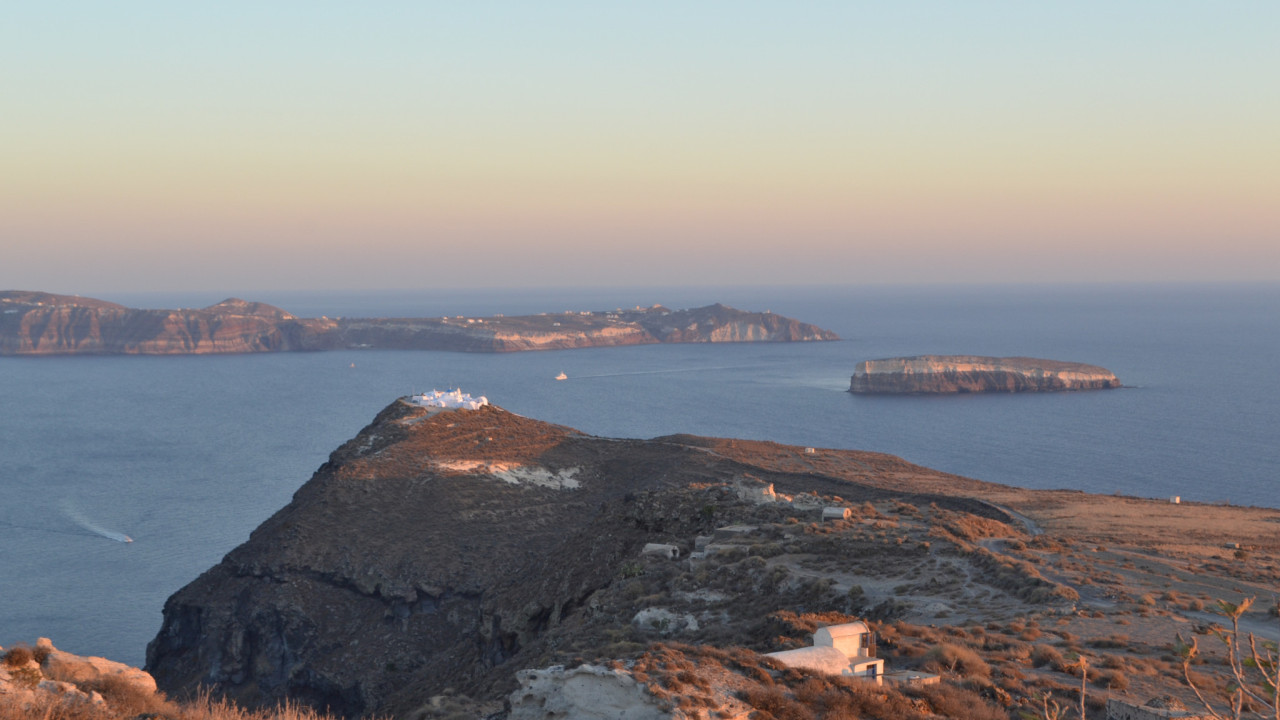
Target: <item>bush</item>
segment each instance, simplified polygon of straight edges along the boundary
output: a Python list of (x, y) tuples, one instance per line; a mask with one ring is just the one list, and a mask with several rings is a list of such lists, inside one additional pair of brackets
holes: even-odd
[(909, 689), (908, 694), (924, 699), (930, 706), (935, 714), (953, 720), (1008, 720), (1009, 715), (1003, 710), (989, 703), (975, 692), (944, 683)]
[(25, 666), (35, 658), (31, 648), (24, 645), (18, 645), (13, 647), (4, 654), (3, 659), (5, 665), (12, 668), (19, 668)]
[(1045, 665), (1049, 665), (1054, 668), (1064, 667), (1066, 663), (1062, 654), (1056, 649), (1051, 646), (1043, 644), (1037, 644), (1033, 646), (1031, 654), (1031, 660), (1033, 667), (1041, 667)]
[(957, 672), (965, 678), (989, 678), (991, 674), (991, 668), (975, 651), (969, 648), (948, 643), (943, 643), (936, 646), (926, 654), (927, 661), (935, 664), (952, 672)]
[(1126, 634), (1114, 634), (1103, 638), (1095, 638), (1091, 639), (1086, 643), (1091, 647), (1099, 648), (1120, 649), (1130, 647), (1130, 636)]
[(767, 713), (778, 720), (816, 720), (814, 713), (805, 705), (797, 701), (788, 693), (778, 686), (752, 687), (743, 692), (741, 698), (744, 702), (756, 709)]
[(1094, 675), (1093, 680), (1098, 685), (1112, 690), (1121, 691), (1125, 690), (1129, 684), (1127, 676), (1120, 670), (1102, 669), (1104, 670), (1093, 670), (1091, 674)]

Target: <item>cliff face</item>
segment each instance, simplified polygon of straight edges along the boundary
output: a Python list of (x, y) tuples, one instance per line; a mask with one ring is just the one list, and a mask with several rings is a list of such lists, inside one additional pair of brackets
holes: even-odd
[(659, 306), (631, 314), (640, 325), (659, 342), (785, 342), (839, 340), (836, 334), (806, 323), (771, 313), (754, 313), (742, 311), (720, 304), (689, 310), (669, 311)]
[(247, 302), (233, 298), (203, 309), (165, 310), (139, 310), (97, 300), (37, 293), (0, 292), (0, 355), (105, 354), (193, 354), (257, 352), (301, 349), (300, 337), (304, 332), (301, 323), (283, 310), (264, 304)]
[[(671, 594), (680, 563), (641, 554), (646, 542), (675, 542), (688, 554), (694, 537), (743, 520), (736, 507), (781, 522), (787, 512), (807, 518), (823, 504), (775, 506), (759, 492), (740, 493), (734, 486), (750, 473), (756, 484), (776, 483), (780, 492), (838, 491), (850, 503), (886, 497), (885, 491), (807, 472), (774, 472), (727, 459), (713, 442), (684, 436), (647, 441), (597, 438), (509, 413), (497, 407), (431, 412), (398, 400), (331, 457), (291, 500), (219, 564), (167, 600), (162, 629), (148, 647), (147, 664), (163, 691), (178, 693), (208, 685), (235, 699), (255, 703), (288, 698), (347, 714), (391, 712), (405, 717), (426, 698), (450, 688), (473, 697), (498, 700), (515, 688), (515, 671), (601, 652), (639, 621), (655, 633), (698, 632), (712, 638), (759, 624), (762, 598), (774, 608), (804, 603), (805, 583), (755, 561), (715, 580), (720, 598), (701, 623), (641, 621), (635, 604), (647, 581)], [(914, 472), (949, 478), (884, 455), (849, 452), (845, 467), (867, 475), (893, 476), (895, 487)], [(762, 457), (807, 458), (802, 449), (763, 444)], [(921, 506), (957, 507), (958, 499), (921, 495)], [(689, 584), (690, 598), (713, 591)]]
[(851, 379), (850, 391), (855, 393), (916, 394), (988, 393), (993, 392), (1044, 392), (1117, 388), (1122, 385), (1113, 373), (1101, 367), (1077, 363), (1019, 357), (1003, 358), (972, 356), (942, 356), (930, 355), (865, 361), (858, 364)]
[(414, 349), (474, 352), (504, 352), (662, 343), (717, 342), (783, 342), (839, 339), (833, 332), (770, 313), (750, 313), (719, 305), (673, 312), (659, 306), (628, 311), (571, 313), (516, 317), (466, 318), (430, 318), (300, 319), (274, 306), (231, 299), (203, 309), (140, 310), (98, 300), (30, 292), (0, 292), (0, 355), (101, 354), (189, 354), (324, 350), (349, 348)]

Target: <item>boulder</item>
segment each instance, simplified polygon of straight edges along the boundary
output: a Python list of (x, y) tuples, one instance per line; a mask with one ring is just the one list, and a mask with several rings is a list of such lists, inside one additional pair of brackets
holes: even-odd
[(157, 689), (155, 679), (145, 671), (125, 664), (94, 656), (85, 657), (56, 649), (47, 638), (41, 638), (37, 643), (37, 649), (47, 654), (41, 666), (42, 673), (48, 678), (77, 685), (111, 680), (125, 683), (146, 694), (154, 694)]
[(521, 670), (516, 675), (521, 687), (511, 694), (509, 720), (549, 720), (553, 718), (574, 718), (578, 720), (665, 720), (672, 715), (660, 707), (657, 700), (627, 672), (594, 665), (582, 665), (572, 669), (556, 666), (544, 669)]

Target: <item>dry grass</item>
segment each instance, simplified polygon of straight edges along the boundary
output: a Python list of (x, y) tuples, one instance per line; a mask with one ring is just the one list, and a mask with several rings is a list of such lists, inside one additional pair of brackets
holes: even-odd
[(128, 720), (142, 716), (156, 716), (171, 720), (337, 720), (310, 708), (289, 702), (272, 708), (252, 710), (240, 707), (226, 700), (214, 699), (206, 692), (187, 703), (177, 703), (167, 700), (161, 693), (153, 694), (138, 693), (137, 689), (110, 682), (95, 683), (106, 701), (106, 705), (96, 705), (80, 700), (44, 693), (39, 694), (37, 700), (27, 705), (0, 696), (0, 720)]

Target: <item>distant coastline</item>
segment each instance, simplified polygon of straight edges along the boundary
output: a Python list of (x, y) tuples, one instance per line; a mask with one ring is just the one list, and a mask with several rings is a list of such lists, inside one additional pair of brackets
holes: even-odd
[(139, 309), (96, 299), (28, 291), (0, 291), (0, 355), (176, 355), (368, 349), (435, 350), (469, 352), (509, 352), (668, 343), (838, 341), (835, 332), (769, 312), (749, 312), (718, 304), (684, 310), (671, 310), (660, 305), (603, 311), (573, 311), (554, 314), (392, 318), (301, 318), (273, 305), (231, 298), (200, 309)]

